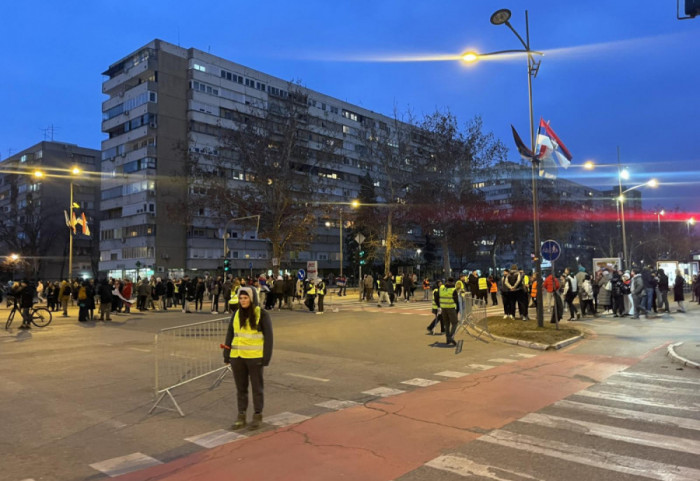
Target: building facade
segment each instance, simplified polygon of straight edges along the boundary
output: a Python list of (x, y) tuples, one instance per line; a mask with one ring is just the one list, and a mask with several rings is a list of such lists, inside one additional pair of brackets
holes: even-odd
[[(206, 205), (193, 211), (186, 205), (202, 186), (197, 181), (195, 173), (213, 169), (230, 181), (232, 189), (247, 179), (234, 158), (229, 161), (221, 132), (235, 131), (251, 117), (273, 111), (278, 104), (293, 95), (303, 100), (305, 110), (298, 133), (310, 155), (333, 148), (332, 162), (312, 173), (326, 179), (327, 189), (314, 197), (322, 203), (348, 203), (358, 195), (361, 177), (370, 172), (378, 189), (382, 183), (380, 168), (364, 159), (363, 136), (369, 126), (389, 132), (392, 119), (314, 91), (193, 48), (185, 49), (157, 39), (110, 66), (104, 73), (103, 93), (110, 97), (103, 103), (102, 131), (108, 136), (102, 143), (101, 169), (103, 174), (101, 198), (103, 219), (100, 229), (100, 269), (117, 278), (164, 274), (180, 276), (216, 271), (223, 265), (225, 221), (215, 220)], [(233, 273), (258, 273), (275, 264), (295, 269), (316, 260), (320, 270), (339, 269), (338, 214), (322, 214), (319, 208), (318, 228), (311, 248), (289, 253), (289, 258), (272, 260), (267, 240), (256, 238), (254, 224), (231, 222), (226, 232), (228, 255)], [(189, 178), (187, 183), (177, 182), (183, 176)]]
[[(98, 267), (99, 243), (96, 236), (99, 231), (98, 223), (100, 182), (98, 174), (100, 151), (66, 143), (44, 141), (7, 158), (0, 162), (0, 209), (3, 219), (0, 229), (0, 246), (4, 260), (5, 275), (10, 268), (13, 275), (45, 280), (57, 280), (76, 277), (91, 278), (97, 275)], [(66, 215), (71, 212), (71, 192), (73, 201), (73, 211), (80, 220), (84, 212), (91, 235), (83, 234), (82, 225), (77, 225), (71, 257), (69, 230), (66, 221)], [(69, 264), (72, 256), (72, 272), (69, 274)], [(80, 173), (70, 174), (75, 167)]]

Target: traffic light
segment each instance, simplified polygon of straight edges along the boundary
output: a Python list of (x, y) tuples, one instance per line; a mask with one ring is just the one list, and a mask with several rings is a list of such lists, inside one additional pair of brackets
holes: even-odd
[(224, 272), (227, 273), (230, 271), (230, 261), (229, 259), (225, 259), (224, 262)]
[(359, 253), (359, 264), (362, 265), (366, 265), (365, 252), (364, 250), (360, 250)]

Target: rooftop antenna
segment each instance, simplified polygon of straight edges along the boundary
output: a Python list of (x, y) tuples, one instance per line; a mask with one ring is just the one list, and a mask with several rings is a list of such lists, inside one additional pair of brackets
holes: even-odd
[(40, 129), (44, 132), (44, 141), (50, 140), (52, 143), (54, 140), (54, 134), (56, 129), (52, 123), (50, 126), (44, 129)]

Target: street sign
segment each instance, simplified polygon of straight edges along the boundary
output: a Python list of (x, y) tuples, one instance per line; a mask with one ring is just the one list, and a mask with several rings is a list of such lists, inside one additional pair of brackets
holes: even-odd
[(272, 260), (272, 265), (274, 266), (278, 266), (279, 264), (279, 258), (275, 257), (273, 257)]
[(541, 254), (543, 258), (548, 261), (556, 261), (559, 257), (561, 253), (561, 247), (556, 241), (552, 240), (547, 240), (543, 242), (541, 249)]
[(304, 280), (306, 274), (304, 270), (305, 269), (299, 269), (297, 275), (298, 279)]
[(362, 233), (358, 233), (355, 237), (355, 241), (359, 244), (361, 245), (365, 239), (365, 237)]
[(307, 261), (307, 268), (308, 278), (312, 280), (316, 279), (318, 274), (318, 266), (317, 261)]

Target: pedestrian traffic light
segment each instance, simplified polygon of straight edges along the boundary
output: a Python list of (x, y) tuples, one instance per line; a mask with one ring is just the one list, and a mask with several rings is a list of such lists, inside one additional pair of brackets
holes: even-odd
[(230, 261), (229, 259), (225, 259), (224, 262), (224, 271), (225, 273), (229, 272), (230, 268)]
[(360, 250), (359, 253), (359, 264), (361, 265), (365, 265), (366, 263), (366, 261), (364, 257), (365, 256), (365, 252), (364, 250)]

